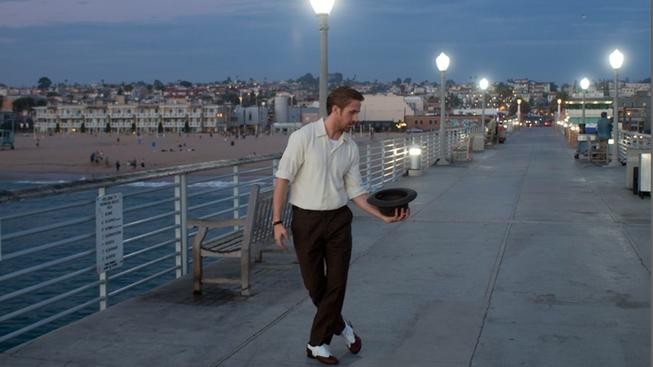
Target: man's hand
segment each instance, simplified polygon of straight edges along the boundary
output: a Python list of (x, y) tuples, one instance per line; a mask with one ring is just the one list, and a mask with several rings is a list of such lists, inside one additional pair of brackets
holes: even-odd
[(398, 222), (402, 221), (406, 219), (410, 216), (410, 208), (396, 208), (395, 210), (395, 214), (393, 217), (387, 216), (383, 216), (383, 221), (386, 223), (391, 223)]
[(278, 224), (273, 227), (273, 229), (275, 241), (277, 245), (280, 249), (287, 250), (287, 248), (284, 241), (288, 239), (288, 234), (283, 224)]
[(355, 204), (364, 211), (373, 216), (387, 223), (391, 223), (403, 221), (410, 216), (410, 208), (396, 208), (395, 211), (394, 216), (386, 216), (380, 212), (379, 208), (368, 203), (367, 200), (368, 196), (367, 194), (363, 194), (351, 199)]

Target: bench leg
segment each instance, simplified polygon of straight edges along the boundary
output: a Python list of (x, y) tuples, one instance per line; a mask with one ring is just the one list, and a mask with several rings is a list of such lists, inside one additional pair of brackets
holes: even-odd
[(208, 231), (206, 227), (204, 227), (199, 229), (194, 239), (192, 247), (193, 265), (193, 294), (202, 294), (202, 287), (203, 267), (201, 253), (201, 244), (205, 237)]
[(262, 246), (256, 249), (255, 263), (261, 263), (262, 261), (263, 251), (261, 247), (263, 247)]
[(250, 252), (249, 248), (243, 248), (240, 259), (241, 261), (241, 295), (246, 296), (250, 296), (250, 273), (251, 269), (250, 262)]
[(201, 251), (193, 249), (193, 294), (202, 294), (202, 281), (203, 271), (202, 267), (203, 267), (201, 256), (199, 253)]

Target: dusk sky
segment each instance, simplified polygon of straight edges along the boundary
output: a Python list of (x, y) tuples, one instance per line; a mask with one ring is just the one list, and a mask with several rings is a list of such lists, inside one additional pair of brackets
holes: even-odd
[[(306, 73), (319, 74), (319, 22), (307, 0), (0, 0), (0, 83), (18, 86), (35, 85), (39, 77), (47, 76), (55, 82), (92, 82), (175, 81), (210, 82), (230, 78), (269, 80), (294, 79)], [(433, 58), (442, 50), (452, 58), (447, 78), (462, 83), (482, 77), (503, 81), (509, 78), (527, 78), (564, 84), (586, 76), (591, 79), (612, 78), (607, 54), (618, 47), (626, 58), (621, 74), (633, 80), (649, 78), (649, 0), (336, 0), (329, 21), (329, 72), (342, 72), (345, 78), (386, 81), (410, 77), (415, 81), (439, 79)]]

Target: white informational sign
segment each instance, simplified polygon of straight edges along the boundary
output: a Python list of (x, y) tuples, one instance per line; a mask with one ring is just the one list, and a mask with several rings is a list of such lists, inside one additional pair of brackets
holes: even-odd
[(123, 261), (123, 223), (122, 200), (122, 194), (117, 193), (115, 194), (99, 196), (96, 200), (96, 246), (97, 272), (102, 273), (121, 266)]

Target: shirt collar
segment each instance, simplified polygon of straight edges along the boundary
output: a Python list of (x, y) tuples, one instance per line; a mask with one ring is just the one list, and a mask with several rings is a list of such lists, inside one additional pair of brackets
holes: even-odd
[[(315, 134), (316, 137), (327, 136), (328, 139), (328, 135), (326, 130), (324, 118), (320, 118), (316, 123), (316, 127)], [(343, 132), (341, 136), (341, 137), (344, 143), (345, 142), (349, 139), (349, 135), (347, 132)]]

